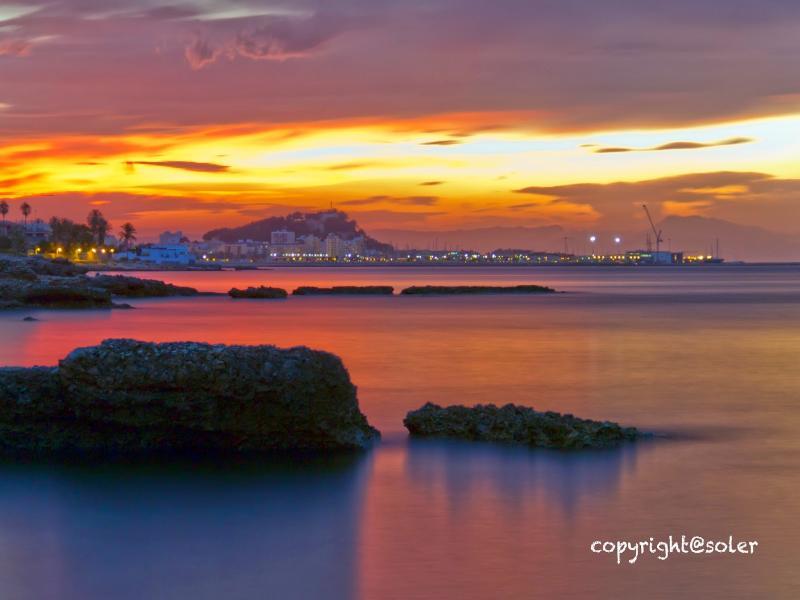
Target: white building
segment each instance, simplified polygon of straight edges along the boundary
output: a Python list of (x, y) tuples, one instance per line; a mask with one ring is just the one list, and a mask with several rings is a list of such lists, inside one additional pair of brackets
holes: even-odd
[(195, 262), (195, 258), (190, 252), (188, 246), (181, 244), (168, 244), (140, 247), (140, 254), (129, 257), (145, 262), (156, 264), (170, 264), (187, 265)]
[(160, 234), (159, 239), (159, 244), (164, 246), (175, 245), (179, 245), (184, 236), (181, 230), (174, 232), (167, 231)]
[(333, 233), (329, 233), (325, 240), (325, 254), (329, 257), (343, 257), (346, 253), (346, 242)]
[(291, 245), (295, 244), (295, 232), (284, 229), (271, 232), (270, 241), (272, 246), (276, 246)]
[(322, 240), (318, 237), (312, 234), (301, 237), (301, 240), (303, 245), (303, 249), (304, 253), (309, 254), (317, 254), (321, 253), (323, 244)]

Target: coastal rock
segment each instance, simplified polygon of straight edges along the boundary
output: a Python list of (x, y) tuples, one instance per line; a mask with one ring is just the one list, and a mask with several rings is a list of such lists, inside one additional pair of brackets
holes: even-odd
[(546, 286), (536, 285), (494, 286), (429, 286), (412, 286), (401, 291), (402, 295), (459, 295), (482, 294), (523, 294), (556, 293), (555, 289)]
[(642, 436), (641, 432), (632, 427), (624, 427), (609, 421), (602, 422), (577, 418), (570, 414), (562, 414), (555, 412), (538, 412), (531, 408), (510, 404), (500, 407), (491, 404), (472, 407), (456, 406), (442, 407), (428, 402), (422, 408), (408, 413), (403, 421), (412, 436), (454, 438), (468, 440), (513, 443), (538, 447), (568, 449), (610, 447)]
[(21, 294), (22, 305), (29, 306), (67, 308), (87, 308), (108, 307), (112, 306), (111, 294), (104, 290), (91, 287), (81, 281), (74, 285), (67, 281), (40, 281), (26, 287)]
[(130, 454), (183, 451), (202, 452), (255, 452), (280, 449), (357, 449), (367, 447), (380, 437), (359, 409), (355, 389), (340, 359), (331, 354), (302, 347), (279, 349), (273, 346), (227, 346), (187, 342), (158, 344), (128, 340), (107, 340), (98, 346), (76, 349), (53, 368), (1, 368), (0, 378), (0, 451), (42, 453), (58, 452)]
[(291, 293), (294, 295), (392, 295), (395, 289), (390, 286), (339, 286), (327, 287), (301, 286), (296, 289)]
[(107, 291), (116, 296), (132, 298), (179, 296), (194, 296), (199, 294), (198, 290), (190, 287), (178, 286), (160, 281), (121, 275), (110, 275), (96, 274), (90, 281), (90, 285)]
[(243, 290), (236, 288), (229, 290), (228, 295), (233, 298), (260, 299), (280, 299), (287, 298), (288, 295), (285, 289), (279, 288), (263, 286), (257, 287), (249, 287)]
[(78, 267), (63, 259), (50, 260), (39, 257), (18, 257), (0, 257), (0, 309), (31, 307), (62, 308), (113, 308), (112, 296), (135, 297), (190, 296), (200, 293), (193, 288), (178, 286), (158, 281), (125, 276), (98, 275), (94, 277), (86, 276), (84, 267)]

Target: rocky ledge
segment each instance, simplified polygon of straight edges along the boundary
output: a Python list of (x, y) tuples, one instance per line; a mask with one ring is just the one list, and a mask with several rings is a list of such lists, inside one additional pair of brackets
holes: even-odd
[(103, 289), (115, 296), (131, 298), (181, 296), (197, 296), (200, 292), (194, 288), (166, 283), (158, 280), (142, 279), (132, 276), (96, 274), (90, 281), (90, 285)]
[(458, 295), (481, 294), (523, 294), (556, 293), (555, 289), (546, 286), (536, 285), (496, 286), (430, 286), (412, 286), (401, 291), (402, 295)]
[(249, 287), (243, 290), (238, 288), (233, 288), (229, 290), (228, 295), (233, 298), (258, 299), (280, 299), (287, 298), (288, 294), (286, 290), (281, 288), (262, 286), (257, 287)]
[(602, 422), (577, 418), (572, 415), (553, 412), (538, 412), (531, 408), (510, 404), (500, 407), (491, 404), (472, 407), (452, 406), (444, 408), (435, 404), (428, 403), (421, 408), (408, 413), (403, 421), (412, 436), (454, 438), (468, 440), (513, 443), (537, 447), (567, 449), (600, 448), (613, 446), (644, 436), (634, 427), (622, 427), (616, 423), (607, 421)]
[(300, 286), (291, 293), (294, 295), (392, 295), (395, 289), (390, 286), (340, 286), (326, 287)]
[(128, 340), (108, 340), (97, 346), (73, 350), (57, 367), (0, 368), (0, 452), (41, 455), (54, 454), (125, 455), (180, 452), (205, 453), (245, 453), (284, 449), (361, 449), (378, 440), (380, 433), (370, 425), (359, 409), (354, 385), (340, 359), (331, 354), (302, 347), (281, 350), (273, 346), (228, 346), (186, 342), (157, 344)]
[(98, 275), (93, 277), (86, 276), (86, 269), (75, 265), (65, 260), (49, 260), (39, 257), (0, 257), (0, 308), (42, 307), (55, 308), (110, 308), (115, 306), (113, 297), (153, 297), (197, 295), (198, 291), (192, 288), (176, 286), (159, 281), (125, 276)]

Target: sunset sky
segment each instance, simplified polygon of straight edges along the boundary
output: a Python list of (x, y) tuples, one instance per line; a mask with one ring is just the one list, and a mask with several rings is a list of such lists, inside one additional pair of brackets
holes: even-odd
[(146, 238), (166, 228), (181, 228), (195, 236), (220, 225), (233, 225), (297, 209), (341, 208), (368, 228), (434, 230), (515, 225), (629, 230), (644, 227), (641, 202), (649, 203), (656, 217), (698, 215), (763, 227), (784, 234), (800, 233), (800, 4), (795, 0), (673, 0), (665, 3), (636, 0), (287, 0), (283, 2), (236, 0), (17, 0), (0, 2), (0, 197), (10, 202), (14, 219), (24, 198), (42, 219), (57, 214), (83, 219), (90, 208), (99, 207), (115, 225), (132, 220)]

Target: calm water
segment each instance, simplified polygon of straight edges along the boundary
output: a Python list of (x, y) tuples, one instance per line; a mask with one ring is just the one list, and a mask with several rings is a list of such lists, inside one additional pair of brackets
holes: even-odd
[[(800, 267), (734, 267), (690, 269), (303, 268), (250, 272), (156, 274), (152, 276), (214, 292), (258, 283), (292, 288), (298, 285), (460, 283), (546, 283), (573, 293), (554, 296), (290, 298), (284, 301), (236, 301), (223, 297), (135, 301), (133, 311), (36, 311), (38, 322), (21, 322), (30, 311), (0, 313), (0, 364), (52, 364), (73, 348), (110, 337), (312, 346), (340, 354), (358, 387), (362, 409), (385, 436), (381, 446), (363, 456), (272, 460), (244, 465), (185, 464), (121, 466), (0, 463), (0, 599), (217, 598), (498, 599), (620, 597), (796, 598), (800, 589), (800, 434)], [(447, 403), (510, 402), (617, 421), (668, 434), (668, 438), (604, 452), (563, 453), (488, 445), (407, 440), (401, 421), (406, 412), (428, 401)], [(590, 553), (592, 540), (665, 538), (671, 534), (760, 541), (755, 556), (674, 556), (663, 562), (646, 555), (633, 565), (617, 565), (613, 556)]]

